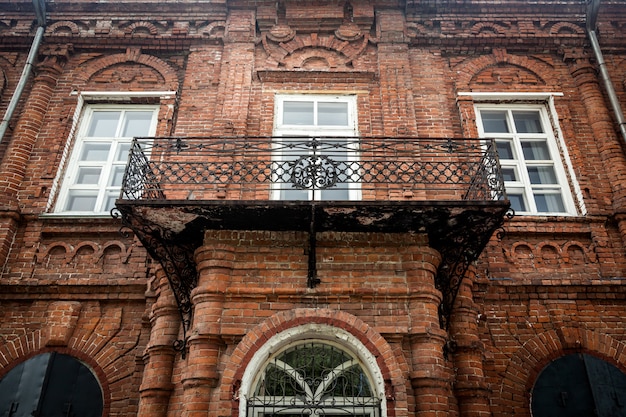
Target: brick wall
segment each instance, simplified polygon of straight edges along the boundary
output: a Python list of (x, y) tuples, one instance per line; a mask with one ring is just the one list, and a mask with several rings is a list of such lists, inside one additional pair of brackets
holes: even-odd
[[(585, 34), (585, 1), (574, 0), (530, 8), (524, 2), (484, 3), (412, 1), (402, 7), (383, 1), (353, 2), (351, 10), (341, 2), (252, 2), (240, 1), (158, 3), (128, 1), (94, 5), (90, 1), (50, 3), (49, 22), (38, 65), (0, 147), (0, 307), (0, 377), (35, 354), (53, 350), (73, 355), (91, 367), (103, 387), (106, 416), (238, 415), (242, 377), (255, 352), (272, 338), (305, 324), (320, 324), (350, 333), (372, 352), (381, 371), (388, 416), (484, 416), (529, 415), (530, 392), (540, 371), (552, 360), (570, 352), (587, 352), (625, 370), (623, 318), (626, 313), (623, 285), (626, 274), (626, 158)], [(517, 216), (505, 223), (506, 236), (492, 239), (463, 281), (450, 328), (441, 330), (436, 308), (441, 296), (432, 282), (438, 260), (424, 235), (319, 233), (317, 237), (317, 273), (322, 283), (313, 290), (307, 286), (309, 238), (305, 232), (208, 231), (197, 255), (198, 285), (191, 294), (194, 313), (185, 358), (171, 344), (183, 336), (180, 315), (165, 274), (132, 234), (120, 234), (118, 219), (52, 217), (53, 209), (85, 92), (175, 92), (171, 95), (129, 98), (89, 96), (86, 101), (159, 104), (157, 136), (271, 136), (274, 128), (274, 95), (287, 93), (352, 94), (357, 96), (358, 130), (362, 136), (478, 137), (473, 97), (458, 93), (555, 93), (553, 103), (571, 167), (569, 180), (579, 211), (577, 216)], [(0, 111), (4, 114), (25, 61), (33, 31), (31, 1), (0, 2), (6, 17), (0, 24)], [(626, 108), (626, 72), (624, 68), (625, 2), (603, 2), (599, 22), (600, 40), (620, 103)]]

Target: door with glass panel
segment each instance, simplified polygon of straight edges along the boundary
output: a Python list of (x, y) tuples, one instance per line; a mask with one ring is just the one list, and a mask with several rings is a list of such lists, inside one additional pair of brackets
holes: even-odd
[(567, 180), (545, 110), (541, 107), (521, 106), (482, 106), (477, 109), (480, 133), (484, 137), (495, 138), (505, 183), (506, 192), (512, 208), (519, 214), (570, 214), (573, 210), (573, 204), (567, 184)]
[(108, 106), (88, 106), (85, 111), (63, 183), (56, 212), (68, 212), (80, 214), (108, 213), (114, 206), (114, 202), (119, 196), (132, 138), (150, 136), (154, 135), (157, 110), (156, 106), (134, 106), (130, 107)]
[(276, 114), (273, 145), (272, 178), (272, 198), (283, 200), (354, 200), (360, 198), (360, 188), (357, 181), (353, 181), (357, 173), (357, 156), (358, 144), (356, 126), (356, 100), (354, 96), (297, 95), (278, 95), (276, 99)]

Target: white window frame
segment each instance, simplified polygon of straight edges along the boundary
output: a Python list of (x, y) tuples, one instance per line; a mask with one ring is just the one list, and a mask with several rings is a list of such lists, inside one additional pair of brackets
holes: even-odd
[[(510, 160), (503, 159), (500, 155), (500, 163), (503, 169), (511, 168), (517, 172), (518, 181), (505, 181), (505, 189), (509, 192), (515, 191), (522, 193), (526, 206), (526, 211), (516, 211), (516, 214), (527, 215), (553, 215), (564, 216), (577, 214), (576, 205), (572, 195), (568, 178), (562, 159), (563, 156), (558, 146), (546, 104), (542, 103), (476, 103), (474, 107), (479, 136), (483, 138), (504, 139), (511, 141), (514, 153), (518, 158)], [(540, 116), (540, 120), (544, 133), (529, 133), (528, 134), (513, 132), (501, 134), (489, 132), (485, 133), (482, 120), (481, 111), (506, 111), (510, 129), (516, 129), (511, 122), (510, 118), (513, 111), (537, 111)], [(520, 140), (526, 138), (540, 138), (545, 139), (551, 159), (532, 162), (526, 160), (523, 156)], [(533, 192), (541, 190), (550, 193), (560, 193), (562, 199), (564, 210), (552, 212), (538, 211)], [(552, 185), (538, 184), (532, 184), (528, 172), (527, 167), (535, 164), (545, 166), (549, 165), (553, 167), (556, 178), (556, 184)]]
[[(85, 136), (90, 125), (94, 111), (103, 110), (127, 112), (128, 111), (152, 111), (152, 118), (147, 136), (155, 136), (160, 105), (128, 104), (105, 103), (105, 104), (82, 104), (77, 136), (74, 139), (72, 148), (65, 171), (61, 180), (58, 195), (55, 206), (54, 214), (85, 216), (102, 216), (111, 214), (104, 207), (107, 195), (120, 192), (121, 187), (101, 183), (110, 179), (110, 173), (114, 166), (119, 166), (121, 161), (112, 161), (120, 146), (131, 143), (133, 137), (123, 137), (119, 136), (122, 123), (119, 124), (114, 137), (98, 137), (90, 138)], [(94, 164), (102, 168), (99, 184), (87, 185), (78, 185), (74, 184), (77, 175), (81, 165), (80, 156), (84, 143), (111, 142), (112, 146), (109, 152), (108, 159), (104, 164)], [(72, 190), (98, 191), (94, 211), (77, 211), (67, 210), (68, 199)], [(83, 167), (89, 163), (83, 163)]]
[[(350, 94), (343, 95), (331, 94), (276, 94), (275, 98), (274, 125), (274, 137), (300, 137), (304, 139), (308, 137), (347, 138), (353, 138), (358, 137), (357, 120), (357, 104), (356, 95)], [(327, 102), (348, 103), (348, 122), (346, 126), (317, 126), (317, 111), (319, 102)], [(287, 101), (314, 102), (314, 125), (295, 125), (284, 123), (283, 114), (284, 104)], [(361, 188), (359, 183), (348, 183), (348, 200), (361, 200)], [(277, 200), (282, 200), (281, 189), (272, 183), (270, 199)], [(354, 161), (358, 158), (357, 154), (358, 148), (353, 152), (348, 152), (347, 161)], [(308, 191), (308, 200), (321, 200), (320, 195)], [(273, 157), (278, 158), (282, 157), (274, 152)], [(323, 190), (316, 193), (325, 192)]]

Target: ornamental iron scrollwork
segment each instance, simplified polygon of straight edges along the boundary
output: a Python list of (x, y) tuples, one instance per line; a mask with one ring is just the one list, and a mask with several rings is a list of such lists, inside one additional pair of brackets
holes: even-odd
[(448, 330), (456, 296), (467, 271), (472, 263), (477, 260), (495, 231), (497, 239), (502, 239), (505, 233), (503, 225), (505, 220), (509, 220), (513, 217), (514, 213), (510, 208), (504, 207), (501, 212), (494, 215), (487, 216), (479, 212), (466, 214), (459, 221), (463, 223), (463, 227), (454, 228), (442, 233), (429, 233), (431, 245), (441, 253), (442, 259), (435, 280), (435, 284), (442, 294), (442, 301), (439, 307), (439, 312), (440, 325), (442, 329)]
[[(476, 260), (495, 231), (500, 235), (508, 206), (501, 169), (493, 140), (436, 138), (343, 137), (229, 137), (153, 138), (134, 138), (122, 186), (122, 204), (118, 206), (123, 223), (137, 235), (152, 257), (160, 262), (166, 272), (180, 310), (184, 333), (190, 328), (192, 308), (190, 294), (197, 282), (193, 252), (201, 242), (190, 243), (185, 236), (147, 219), (137, 208), (150, 203), (187, 205), (191, 206), (215, 202), (227, 212), (224, 199), (252, 204), (267, 199), (276, 191), (293, 190), (359, 190), (362, 204), (377, 203), (386, 195), (395, 203), (406, 203), (406, 198), (413, 199), (411, 203), (432, 202), (432, 208), (422, 230), (428, 229), (430, 245), (440, 252), (443, 258), (436, 279), (436, 287), (444, 294), (439, 313), (442, 328), (447, 328), (457, 292), (467, 269)], [(315, 203), (311, 203), (308, 279), (306, 284), (312, 288), (320, 283), (316, 273), (315, 238), (316, 232)], [(439, 209), (446, 211), (443, 203), (465, 202), (462, 217), (450, 213), (436, 214)], [(293, 193), (312, 200), (320, 197), (319, 193)], [(185, 351), (186, 332), (177, 347)], [(217, 222), (208, 227), (223, 228), (224, 224)], [(168, 222), (175, 220), (156, 215)]]
[[(202, 199), (217, 199), (218, 189), (229, 187), (238, 190), (234, 199), (243, 200), (257, 199), (260, 192), (270, 190), (361, 190), (364, 199), (368, 192), (374, 197), (382, 189), (396, 189), (404, 191), (398, 196), (405, 196), (410, 192), (427, 198), (443, 194), (462, 200), (483, 201), (506, 199), (504, 184), (493, 141), (478, 139), (355, 137), (304, 138), (300, 137), (238, 137), (232, 138), (192, 137), (188, 138), (161, 137), (157, 138), (136, 138), (131, 148), (129, 162), (122, 186), (122, 198), (130, 200), (153, 200), (176, 199), (183, 189), (186, 196), (208, 196)], [(312, 192), (308, 198), (313, 199), (319, 197)]]
[(197, 274), (193, 255), (197, 245), (192, 242), (182, 242), (169, 230), (144, 218), (133, 213), (131, 206), (119, 205), (110, 212), (114, 218), (121, 218), (122, 228), (131, 229), (153, 259), (157, 260), (161, 265), (169, 282), (177, 304), (181, 319), (183, 333), (182, 338), (174, 342), (174, 349), (180, 352), (184, 359), (186, 355), (187, 339), (187, 333), (191, 326), (192, 312), (192, 303), (190, 297), (191, 291), (197, 284)]
[(338, 182), (337, 163), (331, 159), (325, 156), (303, 156), (293, 163), (291, 178), (293, 185), (299, 189), (307, 189), (320, 190), (333, 187)]

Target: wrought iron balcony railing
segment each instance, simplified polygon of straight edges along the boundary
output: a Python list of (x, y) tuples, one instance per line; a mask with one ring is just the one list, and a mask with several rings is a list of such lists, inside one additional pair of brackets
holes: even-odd
[(127, 200), (332, 200), (380, 200), (384, 201), (405, 200), (456, 200), (483, 201), (503, 199), (505, 195), (503, 180), (493, 142), (476, 139), (456, 139), (365, 137), (192, 137), (181, 138), (169, 137), (144, 138), (133, 140), (120, 198)]

